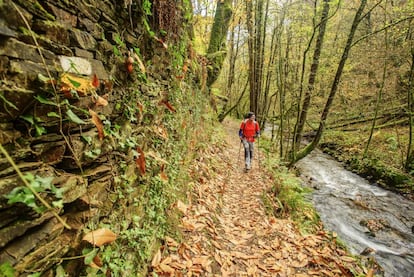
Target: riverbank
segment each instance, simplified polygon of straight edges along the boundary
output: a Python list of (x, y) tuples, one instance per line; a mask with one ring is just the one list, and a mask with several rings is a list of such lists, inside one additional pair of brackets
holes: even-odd
[(405, 172), (402, 167), (403, 152), (401, 152), (403, 148), (403, 138), (396, 140), (392, 134), (394, 130), (383, 130), (377, 134), (375, 136), (371, 146), (364, 157), (365, 146), (367, 134), (361, 131), (355, 132), (338, 132), (327, 130), (319, 147), (323, 152), (328, 154), (344, 165), (347, 169), (376, 184), (383, 188), (397, 193), (413, 201), (414, 201), (414, 176)]

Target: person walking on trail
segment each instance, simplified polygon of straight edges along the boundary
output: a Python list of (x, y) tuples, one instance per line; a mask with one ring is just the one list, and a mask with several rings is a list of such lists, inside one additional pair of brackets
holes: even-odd
[(243, 144), (245, 153), (245, 170), (247, 171), (251, 169), (251, 162), (252, 164), (254, 146), (255, 138), (260, 136), (260, 128), (258, 122), (255, 121), (255, 115), (253, 112), (249, 112), (247, 115), (246, 119), (242, 121), (239, 132), (239, 136), (242, 144)]

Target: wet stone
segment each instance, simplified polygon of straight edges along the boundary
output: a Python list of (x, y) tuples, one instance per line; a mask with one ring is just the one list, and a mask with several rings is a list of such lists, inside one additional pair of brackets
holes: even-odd
[(93, 59), (94, 57), (93, 53), (90, 52), (80, 48), (76, 47), (74, 49), (75, 56), (85, 58), (89, 60)]
[(96, 48), (96, 41), (93, 37), (93, 36), (86, 32), (81, 31), (77, 29), (72, 29), (71, 32), (71, 39), (75, 45), (83, 49), (90, 50), (92, 50)]
[[(23, 43), (13, 38), (9, 38), (6, 42), (4, 46), (0, 48), (0, 55), (8, 56), (9, 57), (32, 61), (38, 63), (42, 63), (42, 59), (39, 54), (38, 49), (34, 46)], [(42, 55), (47, 59), (52, 60), (56, 57), (52, 52), (42, 49)]]
[(54, 15), (55, 15), (56, 19), (66, 27), (71, 28), (71, 27), (75, 27), (77, 22), (77, 17), (74, 15), (67, 12), (62, 9), (58, 8), (55, 6), (49, 3), (47, 3), (48, 6)]

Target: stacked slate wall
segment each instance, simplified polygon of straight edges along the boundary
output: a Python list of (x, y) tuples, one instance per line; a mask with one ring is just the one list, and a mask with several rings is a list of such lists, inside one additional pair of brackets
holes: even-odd
[[(172, 74), (168, 62), (170, 58), (167, 50), (160, 37), (154, 35), (161, 23), (164, 30), (169, 26), (176, 29), (181, 23), (182, 18), (176, 12), (179, 2), (157, 1), (153, 7), (160, 6), (164, 11), (164, 16), (154, 10), (152, 15), (144, 14), (141, 1), (89, 0), (64, 0), (48, 1), (26, 0), (2, 0), (0, 7), (0, 142), (13, 161), (0, 154), (0, 264), (8, 263), (13, 266), (19, 276), (35, 272), (52, 275), (53, 267), (63, 260), (59, 258), (80, 255), (82, 238), (86, 227), (90, 228), (92, 222), (117, 220), (117, 215), (125, 212), (142, 213), (142, 206), (132, 207), (116, 197), (115, 180), (120, 173), (120, 164), (126, 165), (131, 182), (138, 182), (141, 174), (136, 164), (136, 153), (117, 151), (117, 142), (102, 136), (90, 110), (99, 116), (102, 125), (106, 128), (105, 121), (114, 122), (125, 117), (126, 110), (118, 105), (133, 93), (139, 93), (150, 99), (166, 98), (165, 93), (171, 89), (170, 79)], [(40, 213), (22, 203), (10, 204), (5, 196), (17, 187), (25, 187), (22, 178), (16, 172), (16, 167), (25, 175), (39, 176), (41, 180), (48, 180), (62, 192), (62, 206), (54, 209), (71, 228), (66, 228), (49, 209)], [(158, 120), (151, 114), (147, 114), (141, 109), (142, 114), (136, 114), (136, 122), (120, 121), (119, 141), (139, 133), (150, 132), (147, 124)], [(124, 59), (132, 48), (139, 48), (142, 61), (150, 61), (145, 82), (140, 82), (139, 74), (129, 74)], [(72, 263), (66, 263), (66, 272), (74, 272), (84, 260), (76, 260)], [(40, 193), (49, 204), (56, 200), (53, 194)], [(177, 28), (171, 35), (170, 41), (180, 38), (180, 32)], [(105, 99), (109, 104), (98, 105), (97, 99)], [(135, 59), (135, 73), (140, 70)], [(144, 16), (151, 30), (143, 22)], [(167, 16), (171, 23), (165, 22)], [(91, 142), (84, 138), (92, 138)]]

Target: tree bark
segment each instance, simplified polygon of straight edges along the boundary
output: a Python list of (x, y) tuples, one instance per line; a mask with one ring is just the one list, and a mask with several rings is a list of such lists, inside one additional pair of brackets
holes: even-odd
[(218, 1), (211, 33), (209, 45), (207, 52), (207, 57), (212, 64), (208, 68), (207, 83), (207, 87), (211, 87), (211, 86), (217, 79), (221, 70), (226, 54), (226, 38), (231, 17), (232, 13), (232, 0), (225, 0), (221, 1)]

